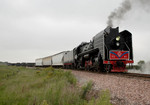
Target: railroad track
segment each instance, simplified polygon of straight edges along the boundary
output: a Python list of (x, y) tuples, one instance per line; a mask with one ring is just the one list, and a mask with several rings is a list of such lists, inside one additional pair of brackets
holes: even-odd
[(150, 78), (150, 74), (146, 74), (134, 73), (122, 73), (127, 76), (140, 77), (146, 78)]
[(114, 75), (115, 76), (128, 78), (135, 79), (141, 79), (145, 81), (150, 81), (150, 74), (146, 74), (134, 73), (108, 73), (105, 75)]
[[(113, 75), (121, 77), (134, 78), (139, 78), (147, 80), (150, 80), (150, 74), (146, 74), (134, 73), (105, 73), (97, 72), (87, 71), (83, 71), (84, 72), (98, 73), (106, 75)], [(76, 70), (78, 71), (82, 71), (82, 70)], [(68, 70), (67, 68), (66, 70)], [(69, 70), (71, 70), (70, 68)]]

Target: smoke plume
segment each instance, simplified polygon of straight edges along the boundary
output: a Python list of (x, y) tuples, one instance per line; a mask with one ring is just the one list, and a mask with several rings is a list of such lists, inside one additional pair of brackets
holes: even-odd
[(121, 6), (116, 9), (112, 12), (111, 13), (108, 17), (107, 25), (112, 27), (113, 25), (114, 20), (118, 21), (118, 22), (122, 20), (124, 18), (125, 14), (127, 14), (132, 8), (134, 3), (135, 4), (140, 4), (138, 8), (143, 9), (144, 9), (148, 12), (149, 12), (150, 6), (150, 0), (124, 0), (121, 4)]

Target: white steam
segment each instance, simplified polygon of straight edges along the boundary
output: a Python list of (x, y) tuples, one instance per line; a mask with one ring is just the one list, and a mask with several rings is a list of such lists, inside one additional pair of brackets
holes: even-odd
[(141, 72), (145, 74), (150, 74), (150, 62), (145, 63), (142, 67)]
[(150, 74), (150, 61), (142, 65), (142, 68), (139, 70), (134, 69), (130, 70), (128, 70), (128, 72), (133, 73), (137, 73), (146, 74)]

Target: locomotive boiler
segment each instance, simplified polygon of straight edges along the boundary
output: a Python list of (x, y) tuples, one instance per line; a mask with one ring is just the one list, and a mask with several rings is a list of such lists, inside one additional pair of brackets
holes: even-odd
[(93, 39), (89, 42), (83, 42), (78, 46), (71, 51), (64, 54), (64, 67), (67, 68), (83, 69), (88, 70), (104, 71), (111, 72), (123, 72), (127, 71), (126, 68), (126, 64), (129, 63), (133, 63), (133, 59), (132, 40), (132, 35), (129, 31), (125, 30), (121, 32), (119, 32), (119, 28), (118, 27), (116, 28), (108, 27), (93, 37)]

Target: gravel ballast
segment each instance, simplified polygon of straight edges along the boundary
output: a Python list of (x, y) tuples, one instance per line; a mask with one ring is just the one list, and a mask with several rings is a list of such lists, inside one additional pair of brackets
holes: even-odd
[(146, 81), (142, 79), (138, 78), (131, 78), (123, 77), (115, 75), (103, 74), (88, 72), (82, 71), (78, 71), (72, 70), (72, 72), (76, 77), (78, 80), (80, 84), (84, 84), (89, 81), (92, 80), (94, 83), (94, 89), (99, 90), (109, 90), (111, 95), (111, 101), (113, 105), (150, 105), (150, 81)]

